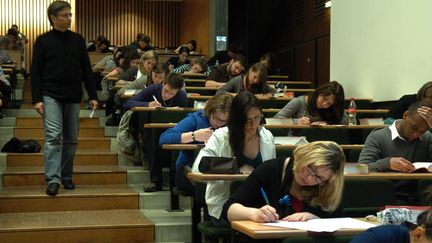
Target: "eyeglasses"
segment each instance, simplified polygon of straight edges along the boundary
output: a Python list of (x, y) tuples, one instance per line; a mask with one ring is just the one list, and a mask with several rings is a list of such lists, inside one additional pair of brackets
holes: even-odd
[(248, 123), (255, 123), (261, 121), (263, 117), (263, 114), (262, 113), (260, 114), (259, 115), (252, 118), (247, 118), (246, 121)]
[(227, 122), (227, 120), (223, 120), (217, 117), (213, 114), (211, 114), (212, 119), (220, 124), (226, 124)]
[(314, 177), (315, 181), (319, 184), (323, 184), (325, 181), (325, 179), (317, 174), (316, 168), (315, 170), (312, 166), (308, 165), (310, 166), (307, 166), (307, 171), (310, 176)]

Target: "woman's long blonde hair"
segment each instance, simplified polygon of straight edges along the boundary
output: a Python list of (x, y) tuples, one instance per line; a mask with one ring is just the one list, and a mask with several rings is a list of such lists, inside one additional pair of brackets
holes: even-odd
[(317, 141), (297, 147), (293, 152), (294, 158), (294, 162), (293, 169), (294, 173), (299, 173), (304, 168), (309, 166), (326, 168), (331, 170), (332, 174), (328, 180), (319, 185), (307, 187), (302, 187), (302, 196), (313, 206), (320, 206), (325, 211), (335, 211), (341, 201), (344, 183), (344, 167), (346, 160), (343, 150), (337, 143), (329, 141)]
[(149, 75), (151, 71), (145, 70), (143, 66), (144, 62), (145, 61), (150, 59), (154, 59), (156, 62), (157, 64), (158, 60), (158, 56), (153, 50), (149, 50), (142, 54), (139, 61), (139, 68), (140, 72), (144, 75)]

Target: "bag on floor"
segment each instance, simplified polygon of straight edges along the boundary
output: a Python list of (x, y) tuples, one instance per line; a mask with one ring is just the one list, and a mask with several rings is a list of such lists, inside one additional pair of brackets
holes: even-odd
[(36, 153), (40, 151), (41, 150), (41, 146), (37, 141), (33, 139), (25, 140), (21, 140), (15, 137), (13, 137), (5, 144), (1, 150), (1, 152), (22, 153)]

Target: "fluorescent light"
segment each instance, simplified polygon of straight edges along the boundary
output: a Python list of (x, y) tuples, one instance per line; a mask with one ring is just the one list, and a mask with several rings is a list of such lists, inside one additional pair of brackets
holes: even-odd
[(325, 8), (330, 8), (331, 6), (331, 1), (327, 1), (325, 4)]

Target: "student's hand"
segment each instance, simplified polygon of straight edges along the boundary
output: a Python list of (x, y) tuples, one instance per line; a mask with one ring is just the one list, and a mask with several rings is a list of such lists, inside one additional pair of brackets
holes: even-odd
[(171, 72), (174, 68), (175, 67), (171, 64), (169, 64), (168, 67), (169, 72)]
[(247, 164), (245, 164), (239, 168), (240, 172), (240, 173), (245, 174), (250, 174), (254, 169), (255, 168)]
[(44, 116), (44, 106), (43, 102), (39, 102), (34, 105), (34, 109), (42, 116)]
[(298, 125), (309, 125), (311, 124), (310, 119), (309, 117), (300, 117), (302, 118), (298, 119)]
[(99, 104), (97, 100), (90, 100), (89, 103), (91, 107), (92, 110), (97, 110)]
[(213, 130), (209, 127), (210, 128), (206, 128), (200, 129), (194, 132), (195, 140), (200, 142), (204, 142), (208, 140), (212, 135), (213, 134)]
[(302, 212), (298, 213), (295, 213), (288, 216), (282, 219), (282, 220), (287, 221), (306, 221), (312, 219), (318, 219), (319, 217), (313, 214), (306, 212)]
[(159, 107), (162, 105), (157, 101), (153, 101), (149, 102), (149, 107)]
[(421, 117), (426, 120), (430, 128), (431, 126), (432, 128), (432, 109), (428, 107), (422, 106), (417, 111), (420, 116)]
[(255, 210), (251, 216), (251, 220), (255, 222), (263, 223), (268, 222), (273, 222), (278, 220), (279, 219), (279, 215), (276, 213), (276, 209), (275, 209), (269, 205), (265, 205), (265, 206)]
[(390, 160), (390, 168), (391, 170), (403, 172), (408, 173), (414, 171), (415, 169), (411, 162), (402, 157), (392, 157)]
[(126, 85), (130, 82), (123, 80), (119, 80), (114, 84), (117, 85)]

